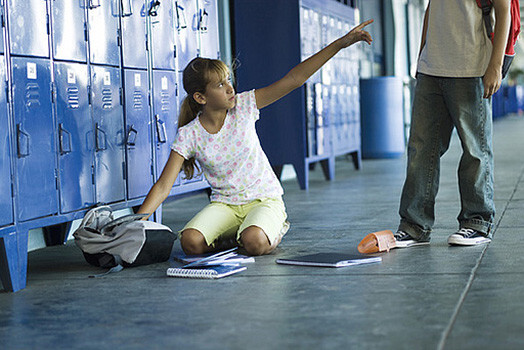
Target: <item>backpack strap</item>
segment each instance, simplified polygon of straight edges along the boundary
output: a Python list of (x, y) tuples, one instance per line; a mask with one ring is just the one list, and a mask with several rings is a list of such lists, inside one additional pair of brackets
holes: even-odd
[(117, 265), (111, 268), (107, 271), (103, 273), (94, 275), (90, 275), (89, 278), (98, 278), (103, 277), (111, 273), (121, 272), (120, 271), (124, 269), (123, 265), (123, 261), (120, 256), (116, 255), (114, 255), (114, 259)]
[(486, 29), (487, 34), (489, 39), (493, 41), (494, 35), (493, 27), (492, 24), (491, 19), (492, 1), (490, 0), (475, 0), (477, 1), (477, 5), (481, 8), (483, 16), (483, 18)]

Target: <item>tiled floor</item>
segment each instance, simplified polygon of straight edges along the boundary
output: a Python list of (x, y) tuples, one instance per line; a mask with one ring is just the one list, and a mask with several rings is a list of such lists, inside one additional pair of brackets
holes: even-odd
[[(88, 275), (99, 271), (86, 265), (80, 252), (73, 244), (43, 249), (29, 253), (28, 283), (26, 289), (16, 293), (0, 292), (0, 337), (3, 349), (79, 348), (84, 349), (461, 349), (523, 349), (524, 342), (524, 243), (520, 241), (524, 232), (524, 136), (524, 118), (512, 116), (495, 122), (496, 203), (497, 210), (495, 238), (490, 245), (477, 247), (448, 247), (446, 237), (457, 228), (456, 217), (459, 210), (456, 170), (460, 149), (458, 138), (454, 136), (451, 149), (442, 159), (441, 190), (437, 198), (437, 219), (430, 246), (391, 251), (383, 256), (381, 264), (332, 269), (276, 265), (274, 259), (301, 253), (332, 251), (354, 251), (359, 241), (369, 232), (385, 229), (395, 229), (398, 223), (398, 203), (405, 170), (405, 158), (386, 160), (366, 160), (361, 171), (355, 171), (351, 162), (341, 159), (337, 163), (336, 181), (324, 182), (320, 169), (312, 172), (309, 192), (299, 190), (295, 180), (285, 181), (285, 198), (292, 227), (275, 254), (258, 258), (243, 273), (215, 281), (165, 278), (166, 263), (130, 269), (99, 279), (88, 279)], [(198, 195), (164, 205), (164, 221), (174, 229), (180, 229), (191, 216), (208, 202), (206, 196)]]

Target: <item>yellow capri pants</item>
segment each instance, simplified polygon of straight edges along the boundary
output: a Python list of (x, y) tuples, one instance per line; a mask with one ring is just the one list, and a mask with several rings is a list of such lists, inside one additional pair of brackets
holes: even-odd
[(260, 228), (264, 231), (272, 246), (282, 236), (286, 233), (289, 227), (284, 201), (280, 198), (270, 198), (266, 199), (257, 199), (247, 204), (239, 205), (233, 205), (217, 202), (212, 202), (204, 208), (191, 219), (179, 233), (187, 229), (195, 229), (202, 233), (208, 245), (215, 246), (217, 240), (237, 239), (235, 240), (240, 243), (240, 234), (247, 228), (251, 226), (256, 226)]

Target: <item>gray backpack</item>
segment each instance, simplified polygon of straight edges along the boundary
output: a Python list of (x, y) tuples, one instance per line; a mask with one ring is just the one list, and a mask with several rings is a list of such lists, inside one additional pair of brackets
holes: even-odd
[(130, 267), (162, 262), (169, 259), (176, 236), (169, 227), (156, 222), (141, 220), (146, 214), (133, 214), (114, 219), (112, 209), (108, 206), (99, 206), (87, 212), (80, 225), (73, 234), (76, 244), (82, 251), (87, 262), (95, 266), (110, 268), (110, 272), (118, 271), (125, 267)]

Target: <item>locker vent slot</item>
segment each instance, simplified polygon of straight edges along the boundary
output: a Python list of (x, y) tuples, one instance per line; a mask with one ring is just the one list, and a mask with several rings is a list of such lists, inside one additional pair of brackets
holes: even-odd
[(102, 91), (102, 108), (105, 109), (112, 109), (113, 103), (112, 94), (112, 90), (108, 88), (104, 88)]
[(134, 91), (133, 96), (133, 108), (136, 110), (142, 110), (143, 108), (143, 96), (141, 92), (142, 91)]
[(79, 107), (79, 89), (76, 87), (68, 87), (67, 89), (68, 107), (71, 109), (78, 109)]
[(32, 108), (36, 108), (40, 107), (40, 100), (39, 85), (35, 83), (28, 83), (26, 86), (26, 110), (28, 111), (32, 109)]

